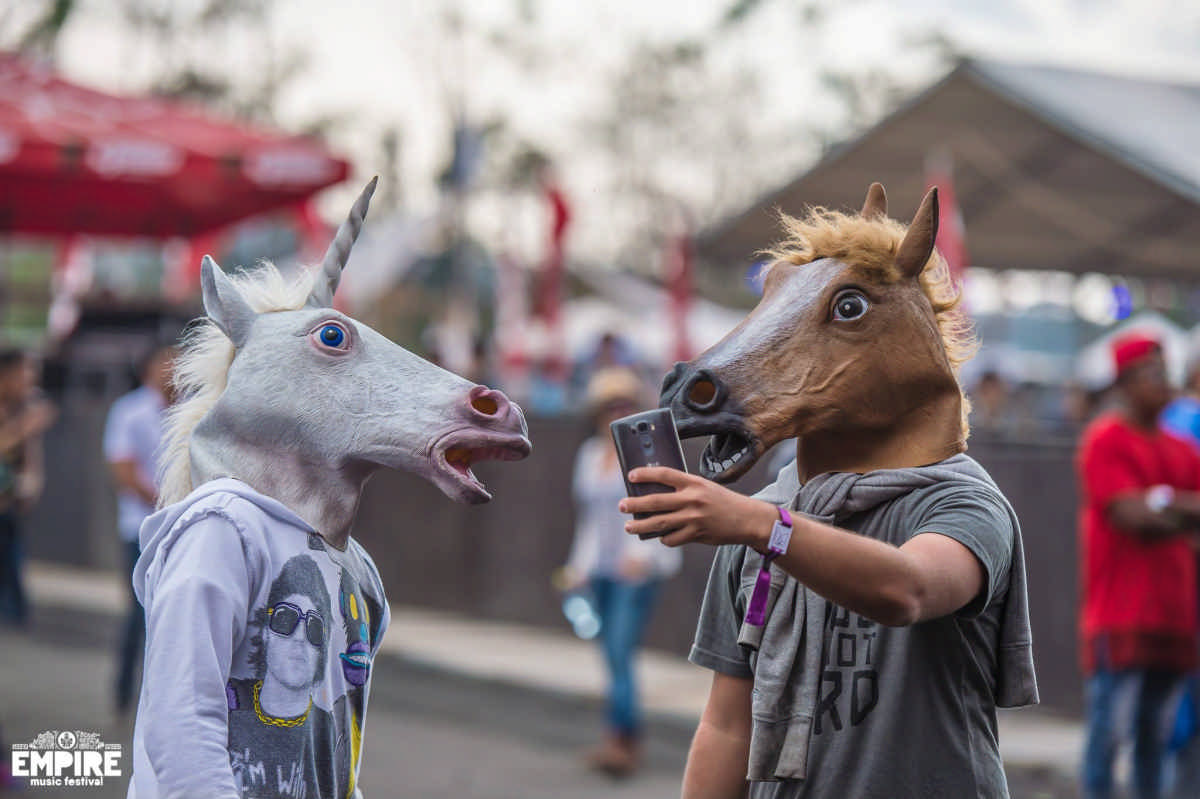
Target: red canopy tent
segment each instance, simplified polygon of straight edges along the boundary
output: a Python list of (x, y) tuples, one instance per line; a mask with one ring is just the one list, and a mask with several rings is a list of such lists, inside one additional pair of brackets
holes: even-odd
[(44, 67), (9, 54), (0, 54), (0, 233), (80, 234), (194, 237), (257, 213), (300, 204), (314, 193), (347, 177), (348, 165), (311, 140), (215, 119), (183, 104), (150, 98), (120, 97), (69, 83)]

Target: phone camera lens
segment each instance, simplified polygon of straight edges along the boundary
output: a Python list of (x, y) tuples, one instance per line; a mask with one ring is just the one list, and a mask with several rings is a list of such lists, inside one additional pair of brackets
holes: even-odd
[(649, 427), (648, 422), (642, 421), (637, 424), (636, 429), (639, 433), (645, 433), (649, 431)]

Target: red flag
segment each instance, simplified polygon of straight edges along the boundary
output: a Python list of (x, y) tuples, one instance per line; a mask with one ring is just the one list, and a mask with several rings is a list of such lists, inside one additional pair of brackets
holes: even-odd
[(550, 205), (551, 222), (548, 252), (543, 265), (538, 294), (538, 314), (544, 320), (549, 336), (550, 347), (549, 362), (552, 370), (560, 377), (565, 376), (566, 366), (566, 355), (560, 316), (563, 294), (563, 279), (565, 267), (565, 235), (571, 220), (570, 208), (565, 195), (556, 183), (548, 180), (543, 185), (546, 198)]
[(957, 286), (961, 287), (969, 261), (966, 245), (964, 221), (958, 204), (954, 187), (951, 156), (945, 151), (938, 151), (928, 156), (926, 164), (926, 186), (937, 188), (940, 211), (937, 241), (937, 248), (947, 263), (951, 278)]

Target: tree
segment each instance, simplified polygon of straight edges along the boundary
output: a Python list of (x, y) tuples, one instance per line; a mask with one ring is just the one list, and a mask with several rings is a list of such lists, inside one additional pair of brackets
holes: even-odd
[[(47, 0), (31, 17), (28, 6), (0, 17), (0, 42), (5, 47), (55, 62), (64, 32), (75, 26), (86, 26), (94, 17), (112, 18), (114, 5), (128, 37), (128, 53), (152, 65), (138, 89), (158, 96), (197, 102), (243, 120), (274, 124), (280, 96), (309, 67), (306, 51), (296, 43), (280, 43), (272, 33), (276, 0), (197, 0), (183, 4), (169, 0), (115, 0), (102, 6), (78, 0)], [(301, 122), (300, 131), (320, 135), (343, 121), (343, 115), (328, 109)], [(227, 51), (232, 46), (251, 63), (247, 70), (245, 60), (213, 56)]]

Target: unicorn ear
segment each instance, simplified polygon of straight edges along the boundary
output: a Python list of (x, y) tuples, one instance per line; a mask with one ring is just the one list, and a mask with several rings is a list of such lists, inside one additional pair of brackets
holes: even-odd
[(203, 304), (207, 315), (217, 326), (240, 349), (247, 339), (256, 314), (246, 302), (228, 277), (209, 255), (204, 255), (201, 267), (201, 276)]
[(339, 228), (324, 257), (320, 271), (305, 305), (312, 307), (331, 307), (335, 293), (352, 247), (360, 232), (378, 179), (376, 175), (366, 186), (352, 207), (348, 217)]
[(912, 221), (904, 238), (898, 248), (895, 261), (896, 265), (906, 277), (916, 277), (921, 273), (933, 251), (938, 229), (939, 211), (937, 187), (933, 187), (925, 196)]
[(887, 217), (887, 200), (884, 188), (879, 182), (873, 182), (869, 187), (865, 201), (860, 214), (864, 219), (882, 219)]

